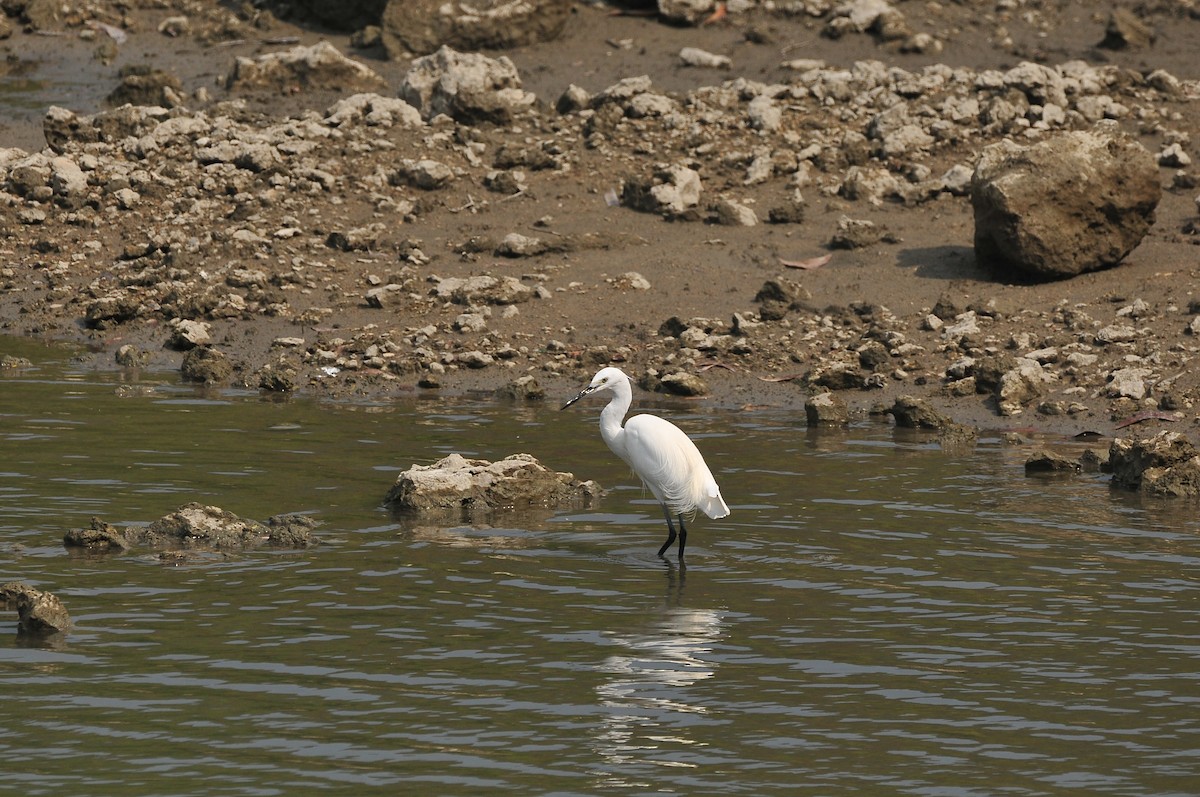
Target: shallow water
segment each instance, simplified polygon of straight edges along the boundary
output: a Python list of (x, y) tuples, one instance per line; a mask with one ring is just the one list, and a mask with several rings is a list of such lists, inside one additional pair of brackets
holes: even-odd
[[(1195, 795), (1200, 762), (1200, 523), (1188, 509), (1112, 495), (1102, 476), (1048, 482), (1023, 477), (1023, 452), (986, 437), (970, 455), (950, 457), (929, 440), (871, 424), (840, 433), (806, 431), (802, 417), (772, 411), (704, 414), (683, 404), (661, 409), (697, 437), (734, 513), (693, 523), (686, 570), (653, 556), (664, 535), (661, 516), (598, 439), (596, 405), (556, 408), (401, 397), (385, 406), (330, 406), (231, 393), (203, 394), (153, 375), (132, 388), (116, 376), (76, 371), (62, 353), (2, 340), (0, 352), (21, 345), (40, 367), (0, 375), (0, 582), (22, 579), (59, 594), (76, 620), (71, 633), (39, 645), (10, 634), (0, 642), (0, 791), (27, 794), (285, 795), (298, 793), (627, 794)], [(398, 471), (454, 451), (494, 459), (520, 450), (614, 489), (596, 509), (499, 518), (495, 526), (439, 525), (397, 519), (378, 505)], [(60, 544), (63, 532), (96, 516), (117, 524), (148, 522), (194, 499), (259, 519), (281, 512), (309, 512), (322, 521), (323, 546), (303, 551), (256, 551), (168, 566), (146, 550), (119, 556), (71, 556)]]

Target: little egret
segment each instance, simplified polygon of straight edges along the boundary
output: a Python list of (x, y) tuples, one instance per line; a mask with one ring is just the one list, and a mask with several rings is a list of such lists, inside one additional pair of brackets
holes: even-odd
[(687, 536), (684, 515), (699, 509), (711, 518), (722, 518), (730, 514), (716, 482), (698, 449), (689, 437), (671, 422), (655, 416), (643, 414), (632, 417), (622, 426), (621, 422), (631, 405), (632, 391), (629, 377), (617, 367), (606, 367), (597, 372), (590, 383), (564, 405), (563, 410), (586, 396), (607, 391), (614, 394), (600, 414), (600, 434), (610, 449), (629, 465), (662, 506), (670, 534), (657, 553), (661, 558), (676, 540), (677, 534), (672, 515), (678, 520), (679, 560), (683, 559)]

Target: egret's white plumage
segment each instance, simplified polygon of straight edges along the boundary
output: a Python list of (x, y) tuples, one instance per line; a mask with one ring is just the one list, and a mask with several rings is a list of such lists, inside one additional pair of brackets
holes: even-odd
[(730, 514), (716, 482), (698, 449), (689, 437), (671, 422), (655, 416), (643, 414), (632, 417), (622, 426), (622, 421), (632, 402), (632, 391), (629, 377), (617, 367), (607, 367), (600, 370), (586, 387), (564, 405), (564, 409), (587, 395), (607, 391), (612, 393), (612, 397), (601, 413), (600, 424), (602, 438), (613, 452), (628, 464), (663, 507), (669, 529), (669, 538), (659, 551), (660, 557), (677, 538), (672, 516), (678, 518), (680, 529), (679, 558), (683, 557), (687, 531), (682, 518), (698, 509), (711, 518), (722, 518)]

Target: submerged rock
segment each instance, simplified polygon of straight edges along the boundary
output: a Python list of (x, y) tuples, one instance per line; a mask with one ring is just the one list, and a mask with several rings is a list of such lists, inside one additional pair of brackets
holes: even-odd
[(23, 582), (10, 582), (0, 586), (0, 602), (10, 609), (15, 608), (18, 614), (18, 633), (29, 635), (47, 635), (67, 630), (71, 624), (69, 613), (60, 600), (50, 592), (37, 589)]
[(1027, 459), (1024, 466), (1026, 475), (1035, 474), (1076, 473), (1082, 469), (1079, 461), (1073, 460), (1048, 450), (1040, 450)]
[(537, 506), (549, 507), (590, 505), (600, 494), (600, 487), (593, 481), (579, 481), (570, 473), (551, 471), (529, 454), (515, 454), (496, 462), (466, 458), (458, 454), (452, 454), (429, 466), (416, 465), (400, 474), (385, 498), (384, 503), (405, 511), (425, 512), (460, 508), (464, 510), (498, 510)]
[(275, 515), (265, 523), (242, 518), (219, 507), (192, 502), (144, 527), (132, 527), (126, 530), (125, 537), (129, 542), (157, 547), (180, 547), (218, 549), (223, 550), (262, 546), (291, 547), (304, 547), (319, 544), (319, 540), (310, 533), (317, 521), (298, 515)]

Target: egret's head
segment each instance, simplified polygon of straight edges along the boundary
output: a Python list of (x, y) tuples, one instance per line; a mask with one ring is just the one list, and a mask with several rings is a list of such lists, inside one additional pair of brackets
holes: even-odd
[(629, 377), (617, 367), (605, 367), (596, 373), (589, 384), (563, 405), (562, 410), (586, 396), (596, 393), (614, 389), (618, 384), (629, 384)]

